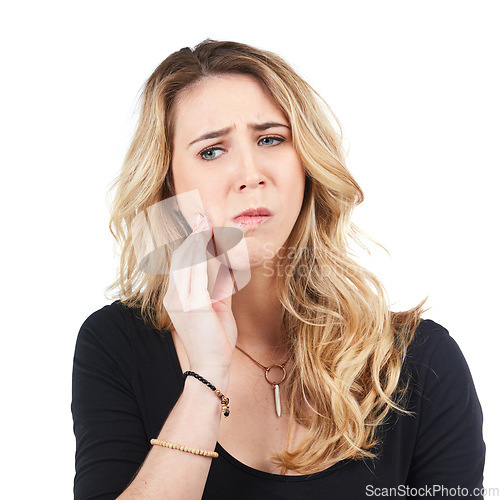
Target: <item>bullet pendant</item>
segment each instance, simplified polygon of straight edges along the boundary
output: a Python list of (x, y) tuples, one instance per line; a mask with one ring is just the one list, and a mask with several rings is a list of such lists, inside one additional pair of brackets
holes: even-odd
[(278, 417), (281, 417), (281, 408), (280, 399), (279, 386), (280, 385), (276, 384), (274, 386), (275, 397), (275, 401), (276, 411)]
[[(275, 401), (275, 407), (277, 416), (281, 418), (281, 406), (279, 386), (286, 378), (287, 374), (285, 367), (286, 363), (293, 357), (291, 355), (288, 360), (282, 364), (274, 364), (268, 367), (266, 367), (258, 362), (254, 359), (247, 353), (237, 346), (235, 346), (236, 348), (249, 358), (256, 364), (265, 370), (265, 377), (267, 382), (274, 387)], [(272, 368), (278, 368), (282, 370), (282, 377), (280, 381), (274, 380), (270, 380), (269, 373)]]

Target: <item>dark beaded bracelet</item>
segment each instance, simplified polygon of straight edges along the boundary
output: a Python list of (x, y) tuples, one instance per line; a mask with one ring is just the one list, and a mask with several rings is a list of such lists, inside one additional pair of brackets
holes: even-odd
[(224, 417), (228, 417), (230, 413), (229, 404), (229, 398), (223, 395), (221, 391), (219, 390), (212, 384), (204, 378), (195, 372), (191, 371), (186, 371), (183, 375), (185, 381), (188, 376), (192, 376), (207, 385), (221, 400), (222, 409)]

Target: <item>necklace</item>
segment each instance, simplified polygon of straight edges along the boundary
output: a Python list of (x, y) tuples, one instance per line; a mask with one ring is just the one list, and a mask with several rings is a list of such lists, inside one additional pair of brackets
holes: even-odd
[[(265, 370), (265, 377), (267, 382), (272, 385), (274, 389), (276, 413), (278, 417), (281, 417), (281, 406), (280, 397), (279, 386), (285, 379), (287, 375), (286, 371), (285, 366), (291, 358), (291, 356), (282, 364), (273, 364), (268, 367), (261, 364), (253, 358), (247, 353), (237, 346), (234, 346), (249, 358), (256, 364), (260, 367)], [(281, 380), (272, 382), (269, 378), (269, 371), (274, 367), (282, 369), (283, 374)]]

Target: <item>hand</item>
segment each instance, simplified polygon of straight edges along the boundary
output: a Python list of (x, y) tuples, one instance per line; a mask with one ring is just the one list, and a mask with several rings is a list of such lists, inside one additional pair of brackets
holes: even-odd
[[(223, 382), (229, 375), (233, 353), (237, 338), (237, 329), (231, 306), (233, 280), (229, 269), (213, 258), (207, 260), (207, 245), (213, 236), (213, 229), (206, 215), (199, 225), (173, 253), (170, 269), (169, 284), (163, 303), (188, 355), (191, 369), (207, 379), (217, 387), (217, 381)], [(212, 297), (225, 297), (213, 302), (208, 291), (208, 273), (217, 273)]]

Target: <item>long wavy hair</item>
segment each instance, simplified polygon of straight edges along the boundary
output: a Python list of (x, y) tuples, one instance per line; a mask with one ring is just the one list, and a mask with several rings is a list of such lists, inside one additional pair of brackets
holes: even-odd
[[(142, 105), (138, 125), (122, 169), (110, 189), (115, 190), (109, 227), (120, 249), (120, 265), (117, 279), (105, 291), (117, 290), (113, 297), (129, 307), (139, 308), (143, 319), (154, 329), (169, 330), (173, 326), (162, 303), (168, 287), (168, 275), (148, 274), (140, 270), (133, 247), (131, 229), (132, 218), (153, 204), (175, 195), (171, 167), (173, 127), (172, 109), (179, 93), (208, 76), (227, 74), (249, 74), (260, 83), (289, 121), (294, 145), (304, 165), (306, 178), (302, 209), (286, 246), (295, 250), (278, 255), (281, 269), (293, 269), (300, 272), (277, 273), (278, 295), (283, 308), (282, 318), (288, 347), (292, 353), (286, 396), (291, 411), (286, 449), (269, 457), (284, 473), (288, 470), (301, 474), (313, 473), (342, 460), (376, 457), (380, 436), (377, 431), (391, 411), (409, 413), (404, 406), (405, 387), (402, 368), (407, 349), (420, 320), (426, 298), (413, 309), (403, 312), (391, 312), (385, 290), (376, 276), (357, 264), (348, 243), (362, 243), (363, 234), (351, 221), (352, 209), (363, 201), (363, 192), (346, 168), (341, 129), (333, 112), (315, 91), (277, 54), (235, 42), (206, 40), (193, 48), (184, 48), (172, 54), (159, 65), (145, 84), (141, 97)], [(291, 428), (294, 420), (308, 429), (306, 437), (295, 449), (289, 449)]]

